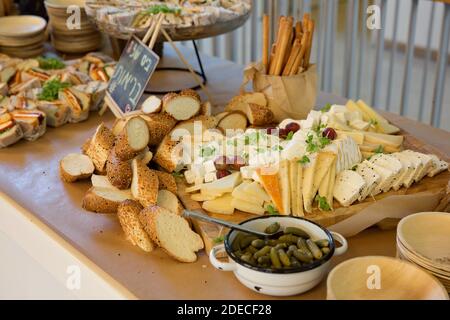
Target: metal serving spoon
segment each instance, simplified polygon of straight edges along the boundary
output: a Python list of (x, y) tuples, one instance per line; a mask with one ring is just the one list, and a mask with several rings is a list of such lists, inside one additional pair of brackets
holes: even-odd
[(246, 227), (242, 225), (232, 223), (221, 219), (213, 218), (207, 215), (194, 211), (184, 210), (183, 217), (190, 217), (209, 222), (217, 224), (233, 229), (258, 236), (267, 239), (271, 239), (278, 238), (285, 233), (281, 230), (276, 232), (272, 234), (270, 234), (263, 232), (253, 230)]

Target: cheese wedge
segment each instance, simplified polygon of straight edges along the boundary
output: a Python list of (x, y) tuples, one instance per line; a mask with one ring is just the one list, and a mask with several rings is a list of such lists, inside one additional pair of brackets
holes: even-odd
[(414, 178), (415, 182), (418, 182), (431, 171), (433, 164), (432, 158), (430, 156), (410, 150), (406, 150), (401, 153), (406, 154), (411, 158), (414, 158), (419, 159), (422, 165), (421, 169), (417, 172)]
[(420, 173), (422, 171), (423, 167), (422, 161), (415, 155), (407, 152), (402, 152), (398, 153), (398, 156), (406, 158), (412, 165), (412, 166), (414, 170), (409, 178), (405, 180), (404, 185), (404, 186), (408, 188), (414, 183), (416, 178)]
[(329, 171), (330, 167), (333, 165), (336, 158), (336, 154), (329, 152), (319, 152), (316, 161), (316, 168), (314, 173), (313, 188), (313, 194), (314, 196), (317, 192), (319, 188), (322, 181), (325, 177)]
[(257, 170), (257, 174), (260, 181), (265, 190), (270, 197), (278, 212), (284, 212), (284, 210), (282, 198), (280, 180), (279, 182), (278, 174), (265, 175), (261, 173), (261, 170)]
[(235, 208), (232, 203), (233, 203), (233, 197), (228, 193), (216, 199), (208, 201), (203, 202), (202, 207), (205, 210), (212, 213), (225, 214), (230, 215), (234, 213)]
[(258, 182), (254, 181), (250, 183), (244, 188), (244, 192), (250, 196), (253, 197), (257, 198), (263, 201), (264, 202), (270, 202), (270, 198), (263, 188)]
[(391, 155), (400, 161), (404, 169), (402, 174), (393, 185), (393, 189), (396, 191), (400, 189), (403, 185), (404, 186), (408, 188), (411, 185), (414, 180), (414, 176), (416, 167), (415, 166), (409, 158), (405, 155), (401, 153), (393, 153)]
[(360, 100), (359, 99), (356, 103), (357, 106), (363, 114), (363, 119), (366, 121), (370, 122), (371, 120), (376, 122), (375, 126), (377, 130), (377, 132), (391, 134), (396, 133), (400, 131), (400, 129), (392, 125), (372, 108), (367, 105), (364, 101)]
[(360, 202), (364, 200), (367, 196), (372, 195), (372, 191), (378, 186), (381, 180), (381, 176), (367, 165), (366, 163), (362, 163), (357, 165), (356, 171), (364, 180), (366, 184), (358, 199)]
[(311, 213), (312, 211), (312, 205), (314, 198), (315, 195), (314, 190), (314, 177), (316, 169), (317, 163), (317, 159), (313, 159), (309, 164), (309, 166), (303, 168), (303, 179), (302, 188), (303, 202), (304, 208), (306, 212)]
[(187, 188), (185, 190), (186, 193), (193, 193), (201, 190), (202, 186), (202, 184), (197, 184), (199, 185), (195, 185)]
[(232, 198), (231, 205), (238, 210), (245, 212), (246, 212), (259, 215), (264, 215), (265, 211), (265, 209), (261, 206), (255, 205), (254, 203), (234, 198)]
[(363, 178), (356, 172), (351, 170), (344, 170), (337, 175), (333, 193), (334, 197), (342, 206), (347, 207), (351, 205), (355, 201), (358, 199), (365, 187), (365, 182)]
[(245, 188), (252, 183), (249, 181), (244, 181), (244, 182), (237, 186), (233, 191), (231, 195), (235, 199), (246, 201), (262, 207), (264, 203), (265, 200), (257, 197), (252, 196), (252, 195), (245, 192)]
[(203, 195), (200, 193), (195, 193), (191, 195), (191, 199), (198, 202), (210, 201), (215, 199), (218, 197), (214, 196), (207, 196)]
[(201, 186), (201, 194), (205, 196), (209, 195), (210, 196), (218, 196), (227, 193), (231, 193), (238, 184), (242, 181), (240, 172), (234, 172), (232, 174), (220, 179), (214, 181), (210, 183), (206, 183)]
[[(324, 197), (327, 201), (331, 208), (331, 206), (327, 198), (329, 189), (331, 170), (331, 166), (328, 170), (319, 187), (318, 193), (320, 197)], [(321, 210), (320, 206), (319, 205), (319, 210)]]
[(291, 207), (291, 211), (293, 216), (298, 216), (298, 204), (297, 206), (298, 201), (297, 188), (298, 173), (298, 169), (297, 160), (292, 160), (290, 161), (289, 162), (289, 185), (290, 193)]
[(327, 201), (332, 211), (333, 209), (333, 196), (334, 188), (336, 177), (336, 158), (333, 164), (330, 169), (329, 178), (328, 195), (327, 193), (326, 199), (327, 197)]
[(370, 169), (374, 170), (376, 173), (380, 175), (381, 179), (380, 183), (372, 190), (372, 195), (374, 196), (383, 192), (384, 189), (390, 189), (392, 185), (392, 181), (395, 176), (394, 172), (388, 169), (373, 163), (366, 160), (363, 163), (367, 165)]
[(296, 203), (297, 207), (296, 212), (297, 212), (297, 216), (304, 216), (303, 206), (303, 195), (302, 191), (303, 185), (303, 168), (302, 164), (298, 163), (297, 164), (297, 177), (296, 184), (297, 182), (296, 189), (297, 199)]
[(338, 129), (337, 133), (338, 135), (338, 139), (343, 139), (349, 137), (351, 137), (358, 145), (362, 145), (364, 142), (364, 133), (356, 131), (339, 131)]
[(284, 210), (279, 213), (285, 215), (290, 215), (291, 213), (291, 197), (290, 193), (289, 166), (289, 162), (286, 160), (282, 160), (279, 165), (280, 167), (278, 172), (278, 176), (280, 180), (281, 192), (283, 207)]
[(436, 155), (430, 155), (430, 158), (431, 156), (433, 162), (432, 169), (428, 174), (429, 177), (432, 177), (438, 174), (443, 171), (448, 170), (449, 166), (447, 162), (439, 159)]
[(385, 168), (391, 171), (393, 175), (391, 179), (390, 183), (385, 183), (383, 186), (383, 192), (388, 192), (394, 185), (398, 181), (400, 177), (406, 169), (402, 165), (400, 161), (396, 158), (390, 155), (384, 154), (375, 154), (369, 161), (374, 164)]
[(378, 133), (370, 132), (365, 132), (364, 135), (364, 141), (371, 144), (389, 146), (396, 148), (400, 148), (402, 146), (404, 139), (404, 137), (400, 135), (391, 135)]

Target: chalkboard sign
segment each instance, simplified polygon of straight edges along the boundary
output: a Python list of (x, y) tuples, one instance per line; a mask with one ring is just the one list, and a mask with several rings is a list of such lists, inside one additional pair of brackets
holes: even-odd
[(107, 101), (108, 105), (117, 117), (122, 117), (126, 114), (135, 110), (139, 101), (159, 61), (159, 57), (147, 46), (141, 41), (137, 37), (133, 36), (129, 41), (123, 51), (114, 73), (109, 83), (107, 90)]

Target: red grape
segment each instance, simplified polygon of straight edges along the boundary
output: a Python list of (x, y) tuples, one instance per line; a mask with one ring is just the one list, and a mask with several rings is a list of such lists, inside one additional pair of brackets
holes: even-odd
[(286, 139), (287, 135), (288, 136), (289, 133), (290, 132), (285, 129), (279, 129), (279, 138)]
[(335, 140), (337, 138), (337, 134), (335, 130), (333, 128), (329, 128), (329, 127), (327, 128), (323, 131), (322, 136), (327, 138), (331, 140)]
[(225, 177), (232, 174), (231, 173), (231, 172), (227, 170), (218, 170), (216, 173), (217, 180), (218, 179), (220, 179)]
[(293, 133), (297, 132), (301, 128), (299, 124), (295, 122), (290, 122), (292, 123), (287, 124), (285, 128), (286, 131), (287, 129), (287, 132), (293, 132)]
[(266, 129), (267, 134), (272, 135), (276, 135), (278, 132), (278, 128), (274, 127), (270, 127)]
[(214, 163), (217, 170), (227, 170), (228, 168), (228, 163), (230, 163), (230, 160), (225, 156), (220, 156), (215, 159)]

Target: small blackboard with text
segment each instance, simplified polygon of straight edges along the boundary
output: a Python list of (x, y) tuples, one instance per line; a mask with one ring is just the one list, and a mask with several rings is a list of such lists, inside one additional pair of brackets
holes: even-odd
[(117, 118), (121, 118), (126, 114), (136, 110), (138, 103), (144, 92), (152, 75), (154, 72), (159, 61), (159, 57), (154, 52), (134, 35), (128, 42), (122, 53), (119, 61), (116, 66), (115, 71), (109, 83), (105, 99), (108, 105)]

